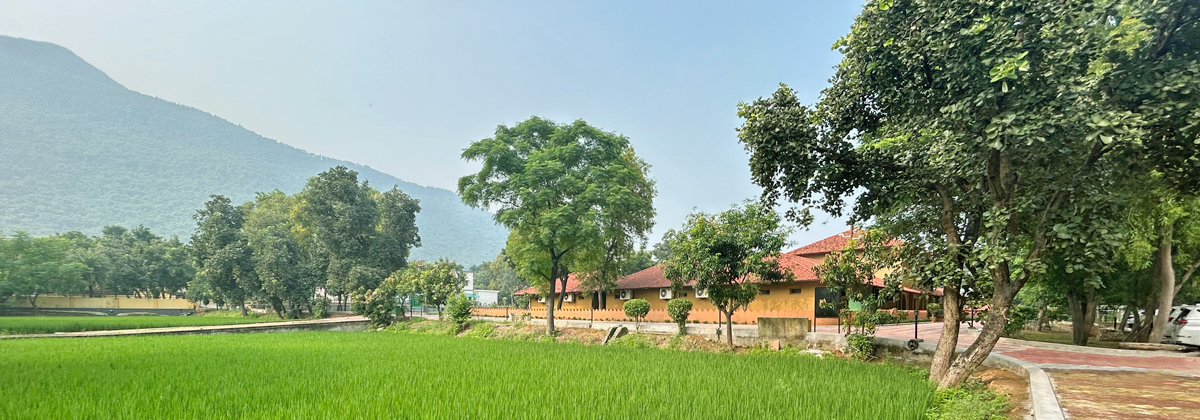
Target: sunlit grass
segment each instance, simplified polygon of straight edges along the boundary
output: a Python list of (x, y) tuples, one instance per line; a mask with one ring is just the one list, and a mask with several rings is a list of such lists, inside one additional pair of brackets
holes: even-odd
[(378, 418), (565, 419), (590, 418), (697, 419), (701, 418), (792, 419), (920, 419), (932, 402), (933, 389), (922, 378), (896, 367), (798, 356), (721, 354), (654, 349), (385, 333), (305, 332), (300, 333), (11, 340), (0, 341), (0, 386), (6, 397), (0, 401), (0, 418), (117, 418), (140, 419), (189, 418), (323, 419)]
[(27, 334), (43, 334), (59, 332), (73, 332), (166, 327), (219, 325), (279, 321), (274, 315), (257, 317), (189, 316), (4, 316), (0, 317), (0, 335)]

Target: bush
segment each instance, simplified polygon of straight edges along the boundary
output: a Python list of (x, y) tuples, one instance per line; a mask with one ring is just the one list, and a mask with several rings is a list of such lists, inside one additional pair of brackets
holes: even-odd
[(937, 303), (928, 303), (926, 308), (929, 313), (932, 317), (942, 317), (943, 313), (941, 305)]
[(645, 318), (648, 314), (650, 309), (649, 303), (643, 299), (631, 299), (623, 304), (624, 313), (629, 317), (635, 320), (635, 330), (637, 330), (640, 325), (641, 320)]
[(322, 297), (314, 300), (312, 309), (313, 311), (312, 317), (316, 318), (326, 318), (330, 317), (330, 313), (331, 301), (328, 297)]
[(673, 299), (668, 301), (667, 308), (668, 313), (671, 318), (678, 326), (678, 335), (685, 335), (685, 327), (693, 305), (691, 301), (684, 299)]
[(352, 297), (351, 304), (351, 308), (354, 313), (360, 315), (365, 316), (371, 320), (373, 324), (380, 326), (385, 326), (390, 325), (393, 320), (394, 302), (394, 297), (385, 290), (376, 289), (371, 291), (360, 291), (355, 293)]
[(657, 348), (658, 346), (654, 338), (645, 334), (633, 333), (609, 341), (609, 345), (621, 347), (625, 347), (643, 349)]
[(1010, 410), (1006, 397), (997, 394), (989, 390), (981, 384), (965, 384), (963, 387), (951, 388), (939, 391), (935, 396), (934, 404), (927, 413), (927, 417), (931, 420), (1006, 420), (1005, 413)]
[(451, 296), (447, 301), (446, 307), (448, 314), (452, 321), (461, 326), (470, 320), (473, 303), (466, 295), (460, 293), (456, 295)]
[(857, 360), (869, 360), (874, 358), (875, 350), (874, 337), (862, 334), (849, 334), (846, 338), (845, 354), (852, 359)]
[(1004, 336), (1010, 336), (1024, 329), (1025, 325), (1037, 319), (1037, 309), (1031, 306), (1021, 305), (1014, 305), (1011, 308), (1004, 330)]

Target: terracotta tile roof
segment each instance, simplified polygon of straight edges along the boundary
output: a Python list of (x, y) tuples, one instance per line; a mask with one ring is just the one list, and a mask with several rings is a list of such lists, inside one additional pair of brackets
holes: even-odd
[(648, 268), (631, 274), (621, 278), (617, 282), (617, 289), (635, 289), (664, 288), (671, 287), (671, 281), (665, 277), (663, 270), (658, 264)]
[(835, 251), (843, 250), (853, 235), (862, 230), (851, 229), (806, 245), (789, 252), (788, 253), (802, 256), (806, 256), (826, 254)]
[(821, 263), (817, 260), (797, 255), (794, 251), (780, 255), (779, 260), (781, 267), (792, 272), (795, 281), (799, 282), (816, 281), (820, 281), (812, 269)]
[[(585, 291), (581, 287), (582, 281), (577, 278), (575, 274), (570, 274), (568, 277), (565, 293), (576, 293)], [(541, 293), (536, 286), (532, 286), (513, 293), (514, 296), (525, 295), (539, 295)], [(560, 290), (560, 286), (556, 284), (555, 288), (556, 293), (563, 293), (564, 291)]]

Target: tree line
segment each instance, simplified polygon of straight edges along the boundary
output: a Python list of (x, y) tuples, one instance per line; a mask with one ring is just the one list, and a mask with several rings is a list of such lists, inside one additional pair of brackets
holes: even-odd
[(420, 211), (419, 202), (395, 188), (382, 192), (358, 180), (357, 173), (342, 166), (337, 166), (310, 179), (301, 192), (290, 196), (278, 191), (258, 194), (254, 201), (235, 206), (224, 196), (214, 195), (196, 215), (197, 229), (190, 244), (196, 272), (195, 279), (188, 284), (188, 297), (194, 300), (240, 307), (245, 314), (248, 301), (261, 301), (282, 317), (300, 317), (303, 313), (316, 314), (328, 308), (329, 301), (318, 301), (317, 294), (332, 297), (339, 309), (345, 308), (352, 293), (375, 289), (393, 273), (405, 267), (410, 249), (421, 244), (414, 217)]
[(188, 247), (175, 237), (166, 239), (141, 226), (131, 229), (119, 226), (105, 226), (100, 236), (91, 237), (75, 231), (47, 237), (33, 237), (21, 230), (10, 236), (0, 236), (0, 306), (14, 298), (25, 298), (30, 306), (36, 309), (38, 296), (53, 294), (70, 294), (98, 297), (107, 295), (157, 298), (169, 296), (182, 297), (195, 272), (191, 264)]

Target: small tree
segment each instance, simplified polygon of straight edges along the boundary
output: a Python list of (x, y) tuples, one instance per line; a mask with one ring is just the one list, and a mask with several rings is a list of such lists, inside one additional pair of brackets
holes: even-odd
[(673, 299), (668, 301), (667, 308), (668, 313), (671, 318), (678, 326), (678, 335), (685, 335), (685, 329), (693, 304), (692, 302), (686, 299)]
[(624, 313), (635, 321), (635, 332), (639, 329), (641, 321), (648, 315), (650, 308), (649, 303), (643, 299), (632, 299), (625, 302), (623, 306)]
[(735, 310), (746, 306), (757, 296), (760, 284), (784, 280), (791, 277), (791, 273), (782, 269), (777, 258), (789, 232), (782, 224), (779, 215), (769, 208), (753, 203), (748, 203), (743, 207), (738, 207), (713, 215), (698, 213), (690, 215), (683, 229), (672, 236), (668, 243), (673, 255), (662, 263), (666, 277), (677, 287), (693, 282), (696, 290), (704, 289), (708, 291), (710, 301), (727, 317), (728, 348), (733, 349), (732, 328), (732, 317)]
[(447, 298), (447, 311), (450, 318), (457, 326), (460, 330), (471, 318), (471, 312), (473, 305), (472, 301), (465, 294), (459, 293)]
[[(459, 264), (450, 261), (440, 260), (435, 263), (428, 263), (424, 261), (415, 261), (400, 273), (397, 280), (396, 290), (407, 292), (418, 297), (423, 305), (436, 307), (440, 319), (442, 319), (442, 305), (446, 304), (449, 297), (462, 292), (462, 283), (458, 275), (463, 269)], [(397, 277), (394, 273), (392, 278)]]

